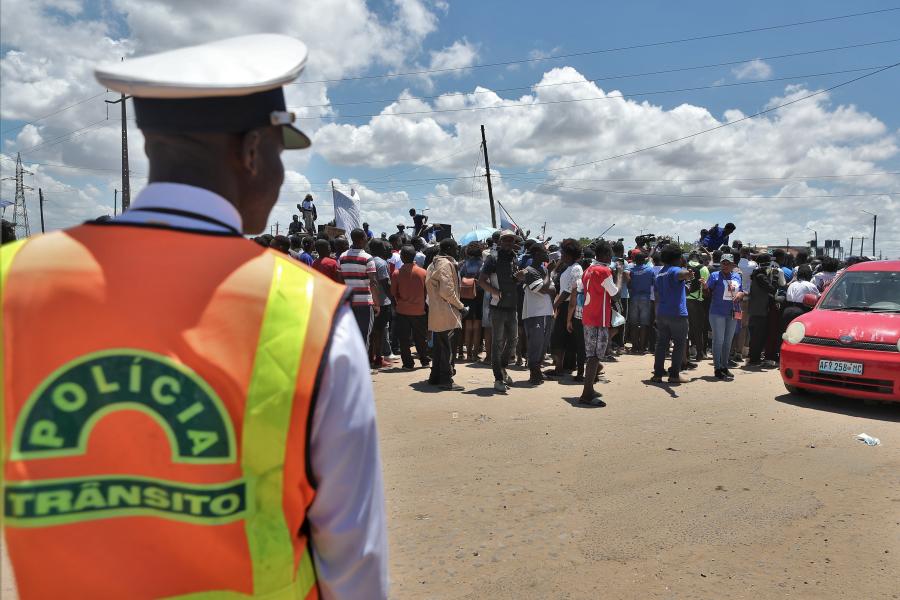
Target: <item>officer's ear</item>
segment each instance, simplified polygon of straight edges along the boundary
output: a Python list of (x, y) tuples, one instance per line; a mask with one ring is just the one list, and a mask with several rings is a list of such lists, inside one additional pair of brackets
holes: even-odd
[(256, 176), (261, 168), (261, 149), (263, 137), (259, 129), (255, 129), (246, 133), (242, 136), (240, 154), (240, 162), (244, 169), (252, 176)]

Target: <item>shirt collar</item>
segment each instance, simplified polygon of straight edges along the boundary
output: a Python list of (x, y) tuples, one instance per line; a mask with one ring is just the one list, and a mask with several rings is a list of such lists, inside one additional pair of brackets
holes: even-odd
[(138, 195), (132, 203), (130, 208), (147, 210), (157, 208), (182, 210), (216, 220), (238, 231), (242, 231), (242, 219), (240, 214), (234, 206), (226, 199), (212, 191), (202, 188), (185, 184), (162, 182), (155, 182), (147, 185)]

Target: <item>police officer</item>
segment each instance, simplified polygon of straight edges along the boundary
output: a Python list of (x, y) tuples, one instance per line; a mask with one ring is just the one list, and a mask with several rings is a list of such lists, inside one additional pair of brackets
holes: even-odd
[(242, 237), (263, 231), (284, 179), (281, 151), (311, 145), (286, 110), (283, 90), (303, 69), (308, 52), (301, 42), (283, 35), (251, 35), (157, 54), (99, 68), (95, 74), (103, 86), (132, 96), (150, 165), (149, 183), (121, 217), (15, 242), (2, 247), (4, 385), (0, 423), (6, 540), (21, 598), (151, 598), (172, 596), (298, 598), (387, 597), (386, 542), (382, 484), (372, 393), (364, 347), (342, 286)]

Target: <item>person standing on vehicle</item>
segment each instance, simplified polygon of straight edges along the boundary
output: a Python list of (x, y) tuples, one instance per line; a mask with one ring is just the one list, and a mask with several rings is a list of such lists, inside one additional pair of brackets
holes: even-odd
[(301, 203), (297, 204), (297, 208), (301, 211), (305, 230), (311, 235), (316, 235), (316, 230), (315, 222), (317, 219), (317, 213), (312, 194), (307, 194)]

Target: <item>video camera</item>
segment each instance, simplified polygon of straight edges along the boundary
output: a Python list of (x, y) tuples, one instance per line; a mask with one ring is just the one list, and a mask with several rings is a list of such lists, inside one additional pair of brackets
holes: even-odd
[(655, 234), (650, 233), (637, 236), (635, 240), (637, 247), (642, 248), (648, 248), (652, 246), (656, 242), (657, 238)]

